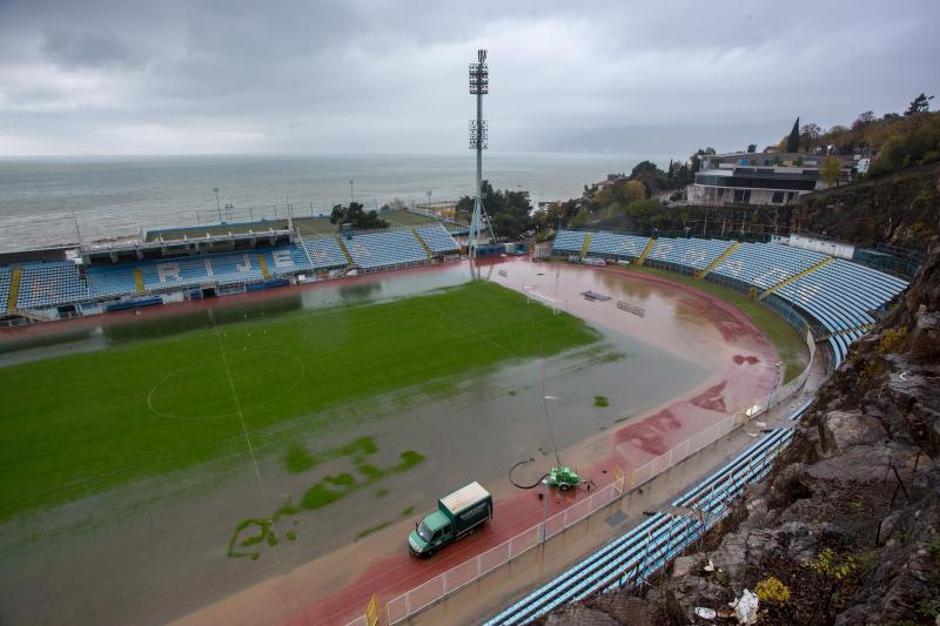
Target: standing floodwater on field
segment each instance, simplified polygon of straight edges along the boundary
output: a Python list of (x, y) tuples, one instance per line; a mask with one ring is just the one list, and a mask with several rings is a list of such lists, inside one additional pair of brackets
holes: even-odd
[[(50, 331), (7, 334), (0, 341), (2, 405), (18, 407), (10, 427), (0, 491), (3, 495), (0, 594), (4, 623), (165, 623), (261, 584), (276, 574), (302, 572), (309, 595), (290, 600), (308, 606), (344, 591), (381, 556), (384, 572), (405, 582), (430, 571), (408, 559), (402, 533), (443, 494), (476, 479), (493, 492), (499, 513), (476, 541), (482, 545), (521, 529), (541, 513), (505, 500), (513, 491), (505, 471), (521, 458), (534, 457), (536, 469), (553, 464), (556, 445), (567, 462), (582, 469), (613, 453), (640, 462), (659, 449), (717, 421), (755, 394), (769, 391), (767, 346), (755, 330), (696, 294), (668, 283), (573, 266), (511, 261), (479, 268), (487, 282), (474, 286), (467, 264), (349, 279), (252, 297), (234, 297), (101, 318), (93, 325), (63, 324)], [(643, 318), (616, 307), (619, 299), (645, 309)], [(468, 542), (439, 557), (455, 559), (478, 543)], [(610, 301), (586, 300), (581, 292), (610, 294)], [(55, 447), (56, 454), (40, 454), (37, 444)]]

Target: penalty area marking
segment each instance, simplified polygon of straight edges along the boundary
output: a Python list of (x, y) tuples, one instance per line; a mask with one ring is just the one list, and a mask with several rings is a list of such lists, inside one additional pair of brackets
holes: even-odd
[[(151, 388), (147, 395), (146, 403), (148, 408), (153, 414), (166, 419), (189, 421), (195, 421), (223, 419), (239, 415), (239, 410), (234, 410), (222, 413), (208, 415), (192, 416), (180, 415), (163, 411), (154, 406), (154, 396), (167, 381), (176, 376), (210, 362), (214, 362), (223, 366), (228, 374), (228, 366), (227, 359), (223, 362), (219, 362), (222, 358), (211, 357), (173, 371), (165, 376)], [(299, 367), (299, 373), (292, 385), (280, 393), (268, 399), (276, 400), (285, 396), (300, 386), (305, 378), (305, 368), (303, 363), (297, 356), (281, 351), (259, 350), (253, 350), (242, 353), (247, 355), (268, 354), (282, 357), (294, 362)]]

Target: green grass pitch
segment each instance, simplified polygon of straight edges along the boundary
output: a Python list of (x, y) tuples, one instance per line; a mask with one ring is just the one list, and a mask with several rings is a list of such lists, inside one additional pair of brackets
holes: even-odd
[(138, 340), (99, 352), (59, 357), (0, 369), (0, 424), (4, 433), (0, 451), (0, 521), (39, 507), (58, 504), (146, 477), (162, 475), (230, 455), (246, 454), (243, 424), (255, 445), (263, 448), (277, 426), (333, 406), (439, 380), (447, 381), (507, 360), (536, 357), (541, 349), (548, 355), (596, 341), (600, 335), (576, 317), (553, 313), (541, 305), (528, 305), (524, 296), (491, 283), (476, 282), (426, 295), (383, 303), (292, 313), (269, 320), (249, 321), (192, 331), (164, 339)]

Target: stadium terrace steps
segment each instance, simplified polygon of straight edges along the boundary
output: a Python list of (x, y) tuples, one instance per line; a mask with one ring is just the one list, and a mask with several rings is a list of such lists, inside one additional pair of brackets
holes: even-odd
[(827, 340), (830, 338), (841, 335), (846, 335), (852, 337), (853, 341), (857, 338), (857, 335), (866, 333), (874, 327), (874, 323), (867, 323), (851, 328), (838, 330), (822, 337), (821, 340)]
[(426, 242), (418, 235), (417, 231), (414, 227), (411, 229), (416, 239), (422, 247), (429, 258), (430, 258), (434, 255), (431, 250), (428, 246)]
[(654, 261), (680, 267), (701, 270), (708, 266), (728, 248), (729, 244), (727, 240), (717, 240), (693, 238), (669, 238), (661, 237), (656, 240), (651, 250), (645, 258), (645, 262), (650, 263)]
[(703, 279), (716, 267), (719, 265), (740, 246), (740, 242), (734, 241), (717, 257), (709, 263), (709, 265), (696, 274), (698, 278)]
[(348, 264), (352, 265), (355, 263), (353, 257), (350, 252), (342, 238), (343, 237), (335, 237), (337, 244), (347, 260)]
[(459, 247), (456, 241), (450, 233), (441, 225), (438, 224), (433, 226), (417, 227), (414, 231), (418, 239), (426, 248), (432, 256), (435, 254), (455, 254), (459, 252)]
[(17, 310), (11, 312), (23, 318), (29, 319), (35, 322), (47, 322), (52, 321), (56, 318), (38, 311), (23, 309), (17, 309)]
[[(718, 240), (650, 238), (599, 231), (592, 234), (589, 245), (590, 256), (608, 259), (637, 259), (649, 257), (670, 266), (699, 271), (696, 275), (718, 283), (731, 279), (740, 290), (750, 289), (755, 298), (762, 292), (761, 300), (771, 296), (797, 308), (811, 323), (817, 342), (830, 345), (836, 368), (843, 362), (851, 344), (862, 336), (874, 324), (876, 315), (907, 286), (907, 282), (866, 266), (803, 249), (775, 243), (736, 243)], [(573, 256), (578, 254), (584, 244), (586, 232), (559, 229), (552, 253)]]
[[(632, 260), (637, 258), (642, 252), (649, 239), (645, 237), (618, 234), (601, 231), (592, 234), (589, 244), (588, 257), (613, 258), (621, 260)], [(574, 254), (580, 249), (580, 244)], [(581, 240), (578, 240), (579, 245)]]
[(590, 248), (590, 245), (592, 237), (592, 233), (586, 233), (581, 249), (580, 256), (582, 259), (586, 257)]
[(356, 266), (365, 271), (382, 268), (397, 267), (427, 263), (428, 257), (424, 249), (413, 232), (409, 228), (400, 230), (379, 231), (357, 234), (346, 235), (344, 243)]
[(559, 230), (553, 243), (553, 254), (570, 254), (568, 255), (578, 254), (582, 250), (587, 233), (581, 231)]
[(646, 259), (652, 251), (655, 245), (656, 239), (651, 236), (639, 257), (637, 258), (636, 263), (641, 266), (643, 265)]
[[(779, 426), (771, 430), (731, 460), (690, 488), (664, 508), (667, 512), (657, 511), (640, 523), (526, 595), (485, 622), (484, 626), (500, 626), (529, 623), (564, 604), (578, 601), (593, 593), (612, 591), (646, 581), (697, 540), (729, 513), (735, 500), (743, 495), (747, 485), (758, 483), (769, 473), (777, 456), (792, 441), (793, 429)], [(799, 420), (811, 404), (810, 400), (787, 416), (790, 421)], [(700, 511), (700, 515), (687, 515), (688, 510)]]
[(19, 290), (22, 278), (22, 271), (20, 267), (14, 267), (11, 273), (11, 277), (8, 288), (8, 293), (6, 303), (6, 311), (12, 311), (15, 309), (18, 298)]
[(8, 267), (0, 267), (0, 306), (4, 306), (3, 311), (7, 311), (6, 307), (8, 303), (7, 300), (11, 283), (12, 270)]
[(146, 291), (143, 277), (142, 273), (139, 269), (135, 268), (134, 271), (134, 282), (137, 295), (143, 295)]
[(24, 264), (18, 268), (20, 272), (20, 282), (17, 286), (16, 295), (11, 288), (10, 298), (17, 296), (12, 307), (20, 310), (41, 308), (79, 302), (88, 298), (87, 288), (75, 263), (66, 262), (39, 262)]
[(742, 282), (760, 289), (767, 289), (823, 260), (826, 256), (818, 253), (775, 243), (765, 244), (743, 243), (714, 268), (711, 273)]
[(316, 237), (301, 240), (303, 249), (307, 256), (311, 268), (315, 270), (327, 270), (345, 267), (352, 264), (352, 260), (338, 238), (334, 236)]
[(268, 267), (267, 261), (263, 255), (257, 255), (257, 258), (262, 276), (266, 280), (271, 277), (271, 273)]
[(831, 263), (834, 259), (831, 257), (826, 257), (817, 263), (803, 270), (797, 274), (789, 277), (783, 280), (766, 290), (757, 297), (761, 300), (770, 295), (805, 276)]

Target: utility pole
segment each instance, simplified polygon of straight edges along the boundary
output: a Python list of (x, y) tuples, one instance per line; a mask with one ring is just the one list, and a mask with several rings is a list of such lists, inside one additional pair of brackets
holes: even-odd
[(350, 204), (351, 206), (354, 201), (354, 180), (350, 178), (349, 182), (350, 188)]
[(217, 204), (219, 223), (221, 224), (223, 223), (221, 206), (219, 198), (219, 188), (214, 186), (213, 190)]
[(432, 190), (428, 188), (427, 193), (428, 200), (427, 205), (427, 210), (429, 214), (431, 211), (431, 202)]
[(76, 235), (79, 247), (79, 248), (83, 247), (81, 234), (77, 217), (74, 207), (70, 207), (71, 212), (76, 232)]
[(469, 83), (470, 93), (476, 96), (476, 119), (470, 121), (469, 127), (470, 135), (469, 148), (476, 150), (476, 182), (474, 204), (468, 239), (468, 251), (471, 259), (476, 257), (482, 221), (483, 206), (482, 189), (482, 151), (487, 148), (488, 138), (488, 131), (486, 123), (482, 117), (482, 96), (488, 93), (488, 68), (486, 63), (487, 51), (481, 48), (478, 52), (478, 62), (469, 64)]

